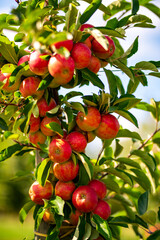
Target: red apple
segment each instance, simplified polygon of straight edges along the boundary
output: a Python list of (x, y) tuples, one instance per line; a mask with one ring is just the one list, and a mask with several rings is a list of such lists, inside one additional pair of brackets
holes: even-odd
[(29, 131), (30, 133), (37, 132), (39, 130), (40, 126), (40, 117), (38, 116), (37, 118), (33, 116), (35, 115), (31, 114), (29, 125), (30, 125), (30, 130)]
[(41, 58), (46, 56), (49, 54), (45, 53), (40, 53), (39, 51), (35, 51), (31, 53), (29, 60), (29, 66), (31, 71), (37, 75), (43, 75), (47, 73), (48, 71), (48, 63), (49, 61), (45, 59)]
[(115, 50), (115, 46), (114, 42), (111, 37), (107, 36), (103, 36), (108, 40), (108, 50), (105, 50), (101, 44), (95, 39), (93, 39), (92, 44), (92, 50), (95, 55), (99, 58), (101, 59), (105, 59), (111, 57), (113, 54)]
[(72, 149), (69, 143), (64, 139), (53, 139), (50, 144), (49, 147), (49, 156), (52, 161), (55, 162), (61, 163), (66, 161), (70, 159), (72, 153)]
[(99, 127), (95, 130), (95, 132), (96, 136), (97, 136), (101, 139), (108, 139), (115, 138), (119, 130), (119, 123), (116, 117), (110, 114), (103, 114), (101, 120)]
[(57, 42), (51, 44), (51, 48), (54, 52), (54, 47), (57, 49), (61, 48), (59, 47), (64, 47), (68, 49), (69, 53), (70, 52), (73, 46), (73, 40), (66, 40)]
[(61, 85), (67, 84), (72, 79), (74, 72), (75, 65), (72, 57), (66, 58), (63, 56), (59, 54), (55, 54), (57, 55), (54, 55), (50, 58), (48, 66), (49, 72), (54, 78), (54, 80), (53, 80), (56, 84)]
[(83, 43), (82, 43), (78, 42), (80, 43), (75, 43), (72, 49), (71, 54), (72, 57), (75, 63), (75, 68), (78, 69), (82, 69), (88, 67), (89, 63), (90, 63), (91, 55), (91, 50)]
[(94, 132), (92, 131), (86, 132), (87, 134), (87, 141), (88, 143), (92, 142), (95, 138), (96, 136)]
[(39, 99), (43, 96), (44, 92), (44, 90), (37, 90), (39, 85), (41, 81), (40, 78), (34, 77), (28, 77), (26, 78), (21, 82), (19, 90), (20, 90), (22, 97), (27, 98), (25, 97), (32, 96), (36, 98)]
[(90, 62), (87, 68), (91, 71), (95, 73), (99, 73), (98, 72), (101, 67), (101, 64), (99, 59), (96, 57), (92, 55), (91, 58)]
[[(88, 28), (94, 28), (94, 26), (90, 24), (82, 24), (80, 28), (80, 31), (83, 31)], [(91, 42), (93, 40), (93, 36), (90, 35), (89, 38)]]
[(19, 60), (17, 64), (18, 66), (25, 62), (29, 61), (30, 55), (26, 55), (22, 56)]
[(88, 37), (83, 43), (84, 43), (90, 50), (92, 46), (90, 38)]
[(39, 111), (40, 118), (41, 117), (45, 117), (47, 112), (56, 107), (56, 103), (54, 99), (52, 98), (51, 98), (49, 103), (48, 104), (46, 100), (44, 97), (42, 98), (39, 100), (38, 100), (37, 104)]
[(111, 209), (108, 203), (103, 200), (100, 199), (99, 198), (98, 203), (96, 207), (93, 211), (93, 213), (99, 215), (102, 219), (107, 220), (111, 214)]
[(43, 216), (43, 220), (48, 223), (53, 224), (55, 224), (56, 223), (54, 218), (54, 214), (52, 213), (50, 209), (46, 209)]
[(58, 123), (60, 126), (61, 124), (60, 120), (56, 117), (57, 116), (51, 117), (52, 118), (46, 116), (46, 118), (45, 116), (41, 122), (40, 127), (40, 128), (42, 132), (45, 136), (54, 136), (56, 134), (53, 130), (49, 129), (46, 125), (53, 122)]
[(16, 81), (15, 82), (12, 86), (9, 86), (9, 80), (11, 73), (2, 73), (0, 70), (0, 82), (4, 82), (3, 81), (5, 82), (2, 88), (4, 91), (8, 92), (12, 92), (16, 91), (19, 87), (20, 83), (20, 79)]
[(36, 203), (36, 204), (43, 205), (44, 203), (43, 199), (47, 199), (48, 200), (52, 197), (53, 191), (53, 186), (51, 182), (47, 180), (44, 186), (42, 186), (36, 181), (32, 184), (29, 190), (29, 195), (32, 201)]
[(79, 152), (84, 152), (85, 149), (87, 145), (87, 141), (85, 136), (81, 133), (77, 131), (72, 131), (74, 132), (69, 133), (66, 138), (66, 139), (69, 143), (71, 146), (72, 150)]
[(88, 107), (88, 113), (86, 114), (82, 112), (78, 112), (77, 116), (76, 117), (76, 122), (80, 129), (82, 129), (84, 131), (92, 131), (96, 129), (99, 125), (101, 121), (101, 117), (100, 113), (98, 109), (94, 107)]
[(93, 211), (96, 207), (98, 202), (98, 198), (96, 192), (91, 188), (87, 185), (83, 186), (79, 186), (73, 193), (72, 198), (72, 202), (76, 209), (80, 210), (79, 211), (87, 213)]
[(44, 144), (46, 140), (46, 136), (40, 131), (36, 131), (38, 132), (29, 133), (29, 138), (30, 142), (38, 147), (40, 147), (39, 144), (40, 142), (40, 144)]
[(72, 225), (77, 226), (79, 218), (82, 214), (82, 212), (80, 212), (80, 211), (76, 209), (75, 212), (71, 212), (70, 216), (69, 217), (69, 221)]
[(95, 191), (99, 199), (103, 199), (106, 195), (107, 191), (106, 185), (101, 181), (96, 179), (94, 179), (90, 181), (88, 185), (89, 186)]
[(108, 65), (108, 62), (102, 59), (98, 59), (100, 60), (101, 68), (103, 68)]
[(55, 195), (60, 197), (64, 200), (71, 200), (73, 191), (74, 191), (76, 187), (73, 181), (64, 182), (62, 181), (58, 181), (55, 186)]
[(53, 166), (53, 172), (55, 177), (61, 181), (67, 182), (73, 180), (78, 175), (79, 169), (79, 165), (77, 162), (76, 166), (72, 160), (68, 160), (68, 161), (61, 163), (55, 163)]

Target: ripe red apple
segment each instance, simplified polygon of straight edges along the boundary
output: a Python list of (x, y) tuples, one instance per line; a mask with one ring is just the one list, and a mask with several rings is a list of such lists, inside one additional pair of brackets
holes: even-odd
[(40, 147), (39, 144), (40, 142), (40, 144), (44, 144), (46, 140), (46, 136), (40, 131), (36, 131), (38, 132), (29, 133), (29, 138), (30, 142), (38, 147)]
[(39, 130), (40, 126), (40, 118), (38, 115), (37, 119), (32, 113), (31, 115), (29, 124), (30, 126), (30, 130), (29, 131), (30, 133), (37, 132)]
[(52, 161), (55, 162), (61, 163), (66, 161), (70, 159), (72, 153), (72, 149), (69, 143), (64, 139), (53, 139), (50, 144), (49, 147), (49, 156)]
[(66, 139), (69, 143), (71, 146), (72, 150), (79, 152), (84, 152), (85, 149), (87, 145), (87, 141), (85, 136), (81, 133), (77, 131), (72, 131), (74, 132), (69, 133), (66, 138)]
[(44, 97), (42, 98), (39, 100), (38, 100), (37, 104), (39, 111), (40, 118), (41, 117), (45, 117), (47, 112), (56, 107), (56, 103), (54, 99), (52, 98), (51, 98), (49, 103), (48, 104), (46, 100)]
[(107, 191), (106, 185), (101, 181), (96, 179), (94, 179), (90, 181), (88, 185), (89, 186), (95, 191), (99, 199), (103, 199), (106, 195)]
[(76, 209), (77, 209), (82, 212), (86, 212), (85, 213), (93, 211), (96, 207), (98, 202), (98, 198), (96, 193), (92, 188), (87, 185), (82, 185), (84, 186), (79, 186), (73, 193), (72, 198), (72, 202)]
[(59, 49), (60, 47), (64, 47), (68, 49), (69, 53), (70, 52), (73, 46), (73, 40), (66, 40), (57, 42), (51, 44), (51, 48), (54, 52), (55, 49), (53, 48)]
[(105, 59), (111, 57), (113, 54), (115, 50), (115, 46), (114, 42), (111, 37), (107, 36), (103, 36), (108, 40), (108, 50), (105, 50), (101, 44), (95, 39), (93, 39), (92, 44), (92, 50), (95, 55), (99, 58), (101, 59)]
[(59, 54), (55, 54), (57, 55), (54, 55), (50, 58), (48, 66), (49, 73), (54, 77), (54, 80), (53, 80), (56, 84), (61, 85), (67, 84), (72, 78), (74, 73), (75, 65), (72, 57), (66, 58), (63, 56)]
[(55, 186), (55, 195), (60, 197), (64, 200), (71, 200), (73, 191), (74, 191), (76, 187), (73, 181), (64, 182), (62, 181), (58, 181)]
[(91, 71), (95, 73), (99, 73), (98, 72), (101, 67), (101, 64), (99, 59), (96, 57), (92, 55), (91, 58), (90, 62), (87, 68)]
[[(94, 28), (94, 26), (90, 24), (82, 24), (80, 28), (80, 31), (83, 31), (88, 28)], [(89, 38), (91, 42), (93, 40), (93, 36), (90, 35)]]
[(87, 133), (87, 141), (88, 143), (92, 142), (95, 138), (96, 136), (94, 132), (95, 131), (90, 131), (85, 133)]
[(51, 117), (52, 118), (46, 116), (46, 117), (43, 118), (40, 125), (40, 128), (42, 132), (45, 136), (54, 136), (56, 134), (53, 130), (49, 129), (46, 125), (53, 122), (58, 123), (60, 126), (61, 124), (60, 120), (56, 117), (57, 116)]
[(99, 198), (98, 203), (96, 207), (93, 211), (93, 213), (99, 215), (102, 219), (107, 220), (111, 214), (111, 209), (108, 203), (103, 200), (100, 199)]
[(76, 122), (80, 129), (82, 129), (84, 131), (92, 131), (96, 129), (99, 125), (101, 121), (101, 117), (100, 113), (98, 109), (94, 107), (88, 107), (88, 113), (86, 114), (82, 112), (78, 112), (77, 116), (76, 117)]
[(103, 68), (108, 65), (108, 62), (103, 59), (99, 59), (101, 64), (101, 68)]
[(79, 43), (75, 43), (73, 47), (71, 52), (71, 56), (73, 59), (75, 63), (75, 68), (78, 69), (82, 69), (88, 67), (89, 63), (90, 63), (91, 55), (91, 50), (83, 43), (77, 42)]
[(78, 175), (79, 169), (79, 165), (77, 162), (76, 166), (73, 161), (71, 159), (67, 161), (62, 163), (55, 163), (53, 166), (53, 172), (55, 177), (61, 181), (67, 182), (73, 180)]
[(75, 212), (71, 212), (70, 216), (69, 217), (69, 221), (72, 225), (77, 226), (79, 218), (82, 214), (82, 212), (80, 212), (80, 211), (76, 209)]
[(47, 53), (40, 53), (39, 51), (35, 51), (31, 53), (29, 60), (29, 66), (31, 71), (37, 75), (43, 75), (47, 73), (48, 71), (48, 63), (49, 61), (45, 59), (41, 58), (48, 55)]
[(18, 66), (25, 62), (29, 61), (30, 55), (26, 55), (22, 56), (19, 60), (17, 64)]
[(83, 43), (87, 46), (88, 46), (88, 47), (90, 50), (92, 46), (90, 38), (88, 37)]
[(53, 186), (51, 182), (47, 180), (44, 186), (42, 186), (36, 181), (32, 184), (29, 190), (29, 195), (32, 201), (36, 203), (36, 204), (43, 205), (44, 203), (43, 199), (47, 199), (48, 200), (52, 197), (53, 191)]
[(25, 97), (32, 96), (36, 98), (39, 99), (43, 96), (44, 92), (44, 90), (37, 90), (39, 85), (41, 81), (40, 78), (36, 77), (28, 77), (26, 78), (21, 82), (19, 90), (20, 90), (22, 97), (27, 98)]
[(47, 209), (46, 209), (43, 216), (43, 220), (48, 223), (53, 224), (55, 224), (56, 223), (54, 217), (54, 215), (49, 208)]
[(9, 86), (9, 80), (11, 73), (2, 73), (0, 70), (0, 82), (5, 82), (2, 88), (4, 91), (8, 92), (12, 92), (16, 91), (19, 87), (20, 83), (20, 79), (15, 82), (12, 86)]
[(97, 136), (101, 139), (108, 139), (115, 138), (119, 130), (119, 123), (116, 117), (110, 114), (103, 114), (101, 120), (99, 127), (95, 130), (95, 132), (96, 136)]

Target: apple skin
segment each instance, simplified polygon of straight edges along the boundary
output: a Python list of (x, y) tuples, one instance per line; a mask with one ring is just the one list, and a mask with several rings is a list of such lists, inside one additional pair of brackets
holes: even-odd
[(72, 198), (72, 202), (75, 208), (82, 212), (89, 213), (87, 212), (92, 212), (96, 207), (98, 202), (98, 198), (96, 193), (92, 188), (87, 185), (82, 185), (84, 186), (79, 186), (73, 193)]
[(21, 82), (19, 90), (20, 90), (22, 97), (27, 98), (28, 96), (32, 96), (37, 99), (39, 99), (43, 96), (44, 92), (44, 90), (41, 90), (37, 91), (39, 85), (41, 81), (40, 78), (31, 76), (26, 78)]
[(35, 115), (31, 114), (29, 125), (30, 125), (30, 130), (29, 131), (30, 133), (37, 132), (39, 130), (40, 126), (40, 117), (38, 116), (37, 118), (33, 116)]
[(50, 144), (49, 147), (49, 156), (52, 161), (55, 162), (61, 163), (66, 161), (70, 159), (72, 153), (72, 149), (69, 143), (64, 139), (53, 139)]
[(84, 152), (85, 149), (87, 145), (87, 141), (85, 136), (81, 133), (77, 131), (72, 131), (74, 132), (69, 133), (66, 138), (66, 139), (69, 143), (71, 146), (72, 150), (79, 152)]
[[(88, 28), (94, 28), (94, 26), (90, 24), (89, 24), (85, 23), (87, 24), (82, 24), (80, 28), (80, 31), (83, 31)], [(91, 42), (93, 40), (93, 36), (91, 35), (88, 37), (90, 40)]]
[(90, 50), (92, 46), (91, 41), (89, 38), (89, 37), (83, 42)]
[(73, 180), (78, 175), (79, 171), (79, 165), (77, 162), (76, 166), (73, 161), (71, 159), (67, 161), (62, 163), (55, 163), (53, 166), (53, 173), (55, 177), (61, 181), (67, 182)]
[(88, 107), (88, 113), (86, 114), (82, 112), (78, 112), (77, 116), (76, 117), (76, 122), (79, 128), (83, 130), (84, 131), (92, 131), (96, 129), (99, 125), (101, 121), (101, 115), (98, 109), (94, 107)]
[(103, 200), (100, 199), (99, 198), (98, 203), (96, 207), (93, 211), (93, 213), (99, 215), (102, 219), (107, 220), (111, 214), (111, 209), (108, 203)]
[(38, 143), (43, 144), (44, 144), (46, 140), (46, 136), (40, 131), (36, 131), (38, 132), (29, 133), (29, 139), (31, 143), (35, 145), (39, 148), (40, 147)]
[(101, 181), (96, 179), (94, 179), (90, 181), (88, 185), (89, 186), (95, 191), (99, 199), (103, 199), (106, 195), (107, 191), (106, 185)]
[(67, 59), (63, 56), (59, 54), (55, 54), (57, 55), (54, 55), (50, 58), (48, 66), (49, 73), (54, 77), (54, 79), (53, 81), (58, 85), (63, 85), (68, 83), (72, 78), (74, 73), (75, 65), (75, 64), (72, 57), (67, 58)]
[(55, 195), (60, 197), (64, 200), (71, 200), (73, 191), (74, 191), (76, 187), (73, 181), (64, 182), (62, 181), (58, 181), (55, 186)]
[(44, 186), (42, 186), (37, 182), (39, 181), (35, 181), (31, 186), (29, 190), (29, 195), (32, 201), (36, 203), (36, 204), (43, 205), (44, 203), (43, 199), (47, 199), (48, 200), (52, 197), (53, 193), (53, 187), (52, 183), (48, 180), (47, 180)]
[(53, 224), (55, 224), (56, 223), (54, 217), (54, 215), (49, 208), (47, 209), (46, 209), (43, 216), (43, 220), (48, 223)]
[(69, 53), (72, 49), (73, 47), (73, 40), (66, 40), (57, 42), (51, 44), (51, 48), (54, 52), (54, 48), (59, 49), (61, 47), (66, 47), (64, 48), (68, 49)]
[(82, 214), (82, 212), (81, 212), (77, 209), (76, 208), (75, 212), (71, 212), (71, 214), (69, 216), (69, 221), (72, 225), (77, 226), (79, 218)]
[(49, 105), (47, 102), (45, 98), (43, 96), (42, 98), (38, 100), (37, 104), (39, 111), (40, 118), (41, 117), (45, 117), (47, 112), (56, 107), (57, 104), (56, 103), (54, 99), (52, 97), (50, 100)]
[(92, 44), (92, 50), (95, 55), (96, 56), (101, 59), (105, 59), (111, 57), (113, 54), (115, 50), (115, 46), (114, 42), (111, 37), (107, 36), (103, 36), (108, 40), (108, 50), (105, 50), (99, 42), (95, 39), (93, 39)]
[(98, 72), (101, 67), (101, 64), (99, 59), (96, 57), (92, 55), (91, 58), (90, 62), (87, 68), (91, 71), (95, 73), (99, 73)]
[(25, 55), (21, 57), (18, 62), (17, 65), (18, 66), (25, 62), (29, 61), (30, 55)]
[(7, 92), (12, 92), (16, 91), (19, 87), (20, 83), (20, 79), (16, 81), (15, 82), (12, 86), (9, 86), (9, 80), (11, 73), (2, 73), (0, 70), (0, 82), (2, 82), (6, 79), (7, 79), (5, 84), (3, 85), (2, 89)]
[(40, 125), (40, 128), (42, 132), (45, 136), (54, 136), (56, 133), (52, 130), (45, 126), (48, 124), (54, 122), (59, 124), (60, 126), (61, 124), (61, 123), (59, 119), (55, 116), (51, 118), (46, 116), (46, 117), (43, 118)]
[(100, 138), (101, 139), (108, 139), (115, 138), (119, 130), (119, 128), (120, 126), (118, 121), (116, 117), (110, 114), (102, 114), (102, 116), (101, 121), (99, 126), (95, 131), (96, 136)]
[(75, 63), (75, 68), (78, 69), (82, 69), (88, 67), (89, 63), (90, 63), (91, 55), (91, 51), (88, 46), (83, 43), (79, 42), (77, 43), (75, 43), (73, 47), (71, 52), (71, 56), (73, 59)]
[(45, 53), (40, 53), (39, 51), (35, 51), (30, 54), (29, 63), (30, 70), (37, 75), (40, 75), (41, 76), (47, 73), (48, 71), (48, 64), (49, 60), (44, 59), (40, 58), (43, 56), (47, 56), (49, 54)]

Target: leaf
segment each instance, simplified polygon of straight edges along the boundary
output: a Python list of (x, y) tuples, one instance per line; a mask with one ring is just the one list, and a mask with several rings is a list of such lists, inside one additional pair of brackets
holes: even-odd
[(81, 70), (82, 74), (82, 77), (85, 79), (90, 81), (93, 85), (102, 89), (104, 89), (104, 85), (103, 83), (97, 75), (89, 70), (89, 69), (86, 68)]
[(25, 74), (26, 71), (30, 69), (29, 68), (28, 62), (26, 62), (22, 63), (22, 64), (15, 68), (11, 74), (11, 75), (9, 79), (9, 86), (11, 86), (16, 82), (20, 81), (20, 77), (21, 78), (23, 74)]
[(68, 10), (66, 14), (66, 19), (64, 29), (65, 30), (69, 32), (71, 32), (75, 29), (76, 30), (79, 28), (80, 24), (78, 24), (78, 26), (77, 27), (77, 23), (79, 23), (79, 19), (77, 18), (79, 18), (79, 14), (78, 10), (75, 6), (75, 5), (70, 3), (69, 6)]
[(91, 163), (89, 158), (83, 153), (81, 153), (81, 154), (76, 152), (76, 153), (78, 157), (82, 163), (87, 173), (90, 180), (92, 179), (93, 175), (93, 167), (92, 163)]
[(47, 88), (52, 81), (53, 79), (53, 77), (49, 74), (43, 78), (40, 83), (37, 90), (43, 90)]
[(54, 115), (55, 114), (59, 111), (60, 107), (60, 105), (58, 105), (52, 109), (48, 111), (46, 115), (47, 115), (50, 114), (48, 115), (53, 114)]
[(46, 124), (46, 127), (50, 129), (61, 136), (63, 136), (63, 131), (61, 127), (58, 123), (54, 122), (50, 122), (52, 123)]
[(117, 193), (120, 193), (120, 189), (118, 184), (111, 176), (107, 176), (107, 178), (104, 178), (103, 181), (105, 184), (107, 188), (108, 189)]
[(118, 60), (114, 60), (113, 63), (114, 64), (126, 74), (131, 80), (132, 81), (134, 82), (134, 76), (132, 70), (125, 65), (122, 61)]
[(0, 162), (1, 162), (11, 157), (17, 153), (17, 152), (22, 150), (22, 149), (25, 147), (21, 145), (17, 143), (18, 144), (15, 144), (4, 149), (0, 152)]
[(5, 120), (0, 117), (0, 128), (5, 131), (9, 130), (8, 129), (7, 122), (6, 124)]
[(55, 196), (54, 199), (50, 200), (49, 202), (54, 209), (57, 214), (63, 216), (64, 216), (64, 211), (63, 213), (65, 201), (61, 198), (59, 196)]
[(112, 238), (111, 230), (110, 229), (108, 225), (107, 221), (104, 220), (99, 216), (95, 214), (94, 214), (92, 218), (92, 220), (95, 224), (96, 222), (96, 228), (101, 235), (107, 240), (111, 240)]
[(151, 72), (147, 75), (149, 75), (160, 78), (160, 72)]
[(83, 24), (88, 21), (93, 14), (94, 14), (101, 4), (102, 0), (92, 0), (91, 4), (89, 5), (83, 13), (80, 18), (80, 23)]
[(70, 104), (73, 109), (80, 111), (84, 113), (85, 113), (85, 111), (84, 107), (81, 103), (77, 102), (71, 102)]
[(65, 109), (64, 115), (65, 113), (66, 123), (68, 124), (72, 123), (73, 119), (73, 112), (71, 108), (69, 107), (65, 107), (64, 111)]
[(135, 54), (138, 50), (138, 38), (137, 36), (133, 43), (127, 50), (120, 58), (120, 59), (125, 58), (127, 58), (125, 57), (129, 58)]
[(158, 70), (154, 64), (150, 62), (145, 61), (141, 61), (141, 62), (136, 63), (135, 67), (136, 69), (145, 70), (149, 70), (153, 71), (158, 72)]
[(121, 145), (120, 145), (119, 141), (121, 140), (115, 139), (116, 141), (116, 145), (114, 155), (116, 157), (120, 155), (120, 154), (123, 150), (123, 146)]
[(43, 186), (44, 186), (49, 175), (51, 166), (52, 166), (52, 163), (49, 158), (45, 159), (37, 166), (37, 167), (35, 175), (36, 179), (42, 187)]
[(132, 0), (132, 14), (134, 15), (138, 12), (139, 8), (139, 0)]
[(86, 222), (84, 214), (83, 216), (80, 216), (79, 219), (78, 224), (75, 230), (74, 236), (73, 236), (72, 240), (83, 240), (83, 235), (84, 237)]
[(17, 42), (22, 42), (25, 36), (25, 34), (23, 33), (17, 33), (14, 37), (14, 41)]
[(129, 112), (130, 111), (124, 110), (115, 110), (116, 113), (130, 121), (132, 123), (138, 128), (138, 124), (137, 119), (133, 116), (134, 115)]
[(158, 239), (156, 240), (160, 239), (157, 237), (160, 237), (160, 230), (158, 230), (156, 231), (149, 236), (146, 240), (155, 240)]
[(148, 205), (148, 194), (149, 196), (148, 191), (147, 191), (142, 194), (140, 196), (138, 200), (138, 211), (140, 215), (142, 215), (147, 211)]
[(81, 96), (83, 96), (83, 94), (84, 93), (75, 91), (71, 91), (65, 95), (65, 98), (68, 100), (74, 97)]
[(160, 18), (160, 14), (159, 7), (152, 3), (147, 3), (143, 5), (145, 6), (143, 7), (146, 7), (148, 9)]
[(120, 158), (115, 159), (113, 160), (127, 165), (140, 169), (141, 169), (140, 165), (136, 162), (128, 158), (122, 157)]
[(22, 224), (25, 220), (29, 211), (32, 209), (35, 204), (33, 201), (30, 201), (26, 203), (21, 209), (19, 213), (19, 219)]
[(151, 184), (148, 178), (145, 173), (141, 170), (137, 169), (130, 169), (131, 171), (135, 173), (136, 177), (133, 176), (133, 178), (143, 189), (147, 191), (151, 189)]
[(119, 129), (119, 131), (116, 137), (117, 138), (122, 138), (126, 137), (127, 138), (131, 138), (136, 139), (142, 141), (142, 139), (140, 135), (139, 134), (139, 133), (131, 131), (133, 132), (129, 131), (131, 130), (126, 129)]
[(45, 208), (41, 206), (38, 210), (35, 217), (35, 229), (38, 230), (42, 221), (45, 210)]
[(16, 54), (16, 52), (13, 46), (12, 45), (12, 44), (7, 37), (0, 35), (0, 51), (4, 58), (10, 63), (17, 64), (18, 62), (18, 58)]
[(122, 28), (110, 29), (112, 28), (102, 27), (96, 27), (96, 29), (102, 31), (100, 32), (106, 35), (113, 37), (115, 37), (123, 39), (125, 37), (125, 33), (123, 29)]
[(116, 98), (118, 94), (117, 86), (115, 85), (117, 85), (116, 82), (116, 78), (114, 74), (113, 74), (111, 70), (108, 70), (104, 69), (104, 71), (107, 77), (109, 85), (110, 93), (113, 97), (114, 98)]
[(156, 212), (152, 210), (150, 210), (146, 212), (141, 216), (143, 220), (149, 224), (154, 225), (155, 225), (156, 221), (156, 216), (157, 218), (156, 213)]

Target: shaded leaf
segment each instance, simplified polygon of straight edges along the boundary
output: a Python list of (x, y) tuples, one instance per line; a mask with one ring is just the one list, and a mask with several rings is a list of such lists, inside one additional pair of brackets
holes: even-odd
[(125, 118), (135, 125), (137, 128), (138, 126), (138, 124), (137, 119), (133, 116), (134, 115), (129, 112), (130, 111), (125, 110), (115, 110), (116, 113)]
[(147, 191), (142, 194), (140, 196), (138, 200), (138, 211), (140, 215), (142, 215), (147, 211), (148, 205), (148, 194), (149, 196), (148, 191)]
[(111, 240), (112, 238), (111, 230), (110, 229), (108, 225), (107, 221), (104, 220), (99, 216), (95, 214), (94, 214), (92, 218), (92, 220), (95, 224), (96, 222), (96, 228), (101, 235), (107, 240)]
[(42, 187), (43, 186), (44, 186), (46, 182), (46, 181), (48, 178), (50, 171), (50, 167), (51, 169), (52, 164), (51, 160), (47, 158), (48, 159), (45, 159), (37, 166), (35, 174), (36, 179)]
[(139, 134), (139, 133), (131, 131), (127, 129), (119, 129), (119, 131), (116, 137), (117, 138), (122, 138), (120, 137), (124, 138), (122, 137), (137, 139), (141, 141), (142, 139), (140, 135)]
[(28, 212), (32, 209), (35, 204), (33, 201), (30, 201), (26, 203), (21, 209), (19, 213), (19, 219), (21, 223), (23, 223), (27, 216)]
[(118, 92), (116, 84), (116, 78), (112, 72), (113, 71), (109, 70), (104, 69), (104, 71), (107, 77), (109, 85), (110, 93), (115, 99), (118, 94)]
[(94, 14), (101, 4), (102, 0), (92, 0), (91, 4), (89, 5), (83, 13), (80, 18), (80, 23), (83, 24), (88, 21), (93, 14)]
[(15, 144), (13, 145), (8, 147), (4, 149), (0, 152), (0, 162), (1, 162), (9, 158), (14, 155), (19, 151), (20, 151), (25, 147), (19, 144)]
[(86, 68), (81, 70), (83, 78), (90, 81), (93, 85), (98, 87), (102, 89), (104, 89), (104, 85), (103, 83), (97, 75), (89, 70), (89, 69)]
[(0, 116), (0, 128), (5, 131), (9, 130), (8, 129), (8, 127), (6, 121), (2, 118)]

